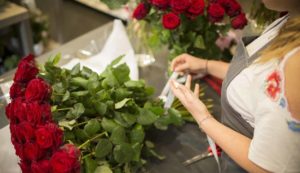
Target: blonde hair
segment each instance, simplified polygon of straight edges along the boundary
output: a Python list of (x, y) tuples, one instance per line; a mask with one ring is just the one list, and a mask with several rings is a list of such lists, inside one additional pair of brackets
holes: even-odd
[(295, 17), (288, 19), (288, 20), (280, 30), (278, 35), (270, 44), (266, 49), (261, 52), (261, 57), (258, 62), (262, 63), (266, 62), (275, 58), (280, 59), (290, 51), (295, 48), (299, 46), (300, 46), (300, 17)]

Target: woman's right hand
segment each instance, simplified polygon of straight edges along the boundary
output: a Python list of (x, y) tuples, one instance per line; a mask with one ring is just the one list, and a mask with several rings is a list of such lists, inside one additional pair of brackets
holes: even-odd
[(176, 72), (183, 73), (197, 74), (200, 73), (206, 73), (206, 70), (207, 60), (194, 57), (194, 56), (187, 54), (182, 54), (173, 59), (173, 60), (171, 64), (171, 70)]

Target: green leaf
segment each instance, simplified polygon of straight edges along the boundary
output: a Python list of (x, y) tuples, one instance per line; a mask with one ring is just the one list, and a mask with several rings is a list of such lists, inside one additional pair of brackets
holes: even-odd
[(141, 88), (145, 87), (145, 82), (141, 80), (137, 81), (131, 81), (133, 80), (125, 82), (125, 86), (129, 88)]
[(92, 157), (86, 157), (84, 160), (84, 167), (85, 173), (94, 173), (95, 170), (97, 166), (97, 162), (94, 160), (90, 158)]
[(132, 147), (134, 151), (134, 155), (132, 160), (138, 162), (140, 161), (141, 157), (141, 151), (143, 147), (143, 145), (139, 143), (137, 143), (132, 146)]
[(88, 80), (84, 78), (80, 77), (75, 77), (73, 78), (72, 78), (70, 82), (72, 82), (70, 83), (76, 86), (79, 86), (85, 88), (87, 88)]
[(105, 131), (112, 133), (112, 131), (116, 128), (120, 126), (113, 120), (105, 118), (104, 117), (101, 123), (101, 124)]
[(94, 102), (94, 106), (98, 114), (99, 112), (100, 115), (104, 115), (106, 113), (107, 109), (107, 105), (105, 103), (99, 102)]
[(115, 104), (115, 109), (121, 109), (124, 105), (125, 107), (125, 104), (129, 101), (133, 99), (130, 98), (126, 98), (121, 101)]
[(112, 150), (113, 146), (111, 142), (107, 139), (100, 139), (95, 149), (95, 156), (98, 158), (102, 158), (108, 155)]
[(79, 74), (80, 70), (80, 63), (77, 64), (73, 67), (71, 71), (71, 75), (73, 75), (74, 76)]
[(94, 173), (113, 173), (113, 172), (110, 168), (109, 166), (105, 165), (101, 166), (98, 166), (95, 171)]
[(133, 158), (134, 155), (134, 151), (130, 144), (124, 143), (123, 144), (117, 145), (115, 147), (113, 153), (114, 158), (117, 162), (122, 164), (123, 163), (130, 162)]
[(60, 53), (54, 56), (52, 56), (48, 59), (48, 63), (49, 62), (53, 65), (57, 65), (61, 58), (61, 54)]
[(84, 76), (88, 78), (93, 72), (90, 68), (83, 66), (82, 71), (81, 69), (81, 74)]
[(128, 66), (126, 65), (128, 64), (123, 63), (125, 64), (122, 64), (113, 69), (113, 74), (119, 83), (120, 84), (124, 83), (125, 82), (130, 80), (129, 73), (130, 75), (130, 70)]
[(137, 122), (142, 125), (149, 125), (154, 123), (159, 117), (149, 110), (145, 109), (142, 108), (142, 110), (141, 108), (139, 114), (137, 118)]
[(145, 133), (143, 128), (144, 127), (139, 124), (136, 124), (132, 130), (131, 129), (130, 136), (130, 142), (133, 143), (141, 143), (143, 142), (145, 137)]
[(90, 136), (92, 136), (96, 134), (101, 128), (100, 123), (95, 119), (93, 119), (89, 121), (88, 122), (84, 127), (84, 131)]
[(81, 91), (73, 92), (70, 94), (75, 97), (81, 97), (85, 96), (89, 94), (89, 92), (84, 90), (85, 91)]
[(89, 138), (85, 131), (81, 129), (76, 129), (75, 132), (76, 139), (77, 138), (82, 141), (84, 141), (88, 139)]
[(119, 127), (115, 128), (112, 132), (112, 133), (110, 137), (111, 142), (114, 144), (122, 144), (128, 141), (125, 131), (126, 130), (122, 127)]
[(70, 92), (67, 90), (63, 97), (62, 102), (64, 102), (68, 100), (70, 96)]
[(122, 126), (128, 128), (135, 123), (137, 118), (136, 117), (135, 115), (127, 113), (115, 112), (115, 121)]
[(70, 120), (72, 121), (65, 120), (61, 120), (63, 121), (59, 121), (59, 123), (58, 123), (60, 127), (63, 127), (68, 129), (71, 130), (73, 129), (73, 126), (76, 122), (76, 120)]
[(66, 116), (68, 119), (76, 119), (78, 118), (84, 113), (85, 109), (82, 103), (76, 103), (70, 111), (69, 110)]
[(114, 66), (118, 64), (124, 57), (126, 55), (122, 55), (120, 56), (111, 62), (110, 66)]
[(203, 37), (201, 36), (203, 35), (198, 35), (195, 40), (194, 45), (195, 47), (201, 49), (205, 49), (206, 48)]

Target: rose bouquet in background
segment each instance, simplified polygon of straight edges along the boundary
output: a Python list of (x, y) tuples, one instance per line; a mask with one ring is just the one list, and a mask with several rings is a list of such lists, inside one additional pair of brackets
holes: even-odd
[(153, 46), (164, 44), (168, 45), (171, 54), (170, 57), (173, 58), (178, 55), (184, 53), (188, 53), (200, 57), (211, 59), (221, 59), (229, 61), (231, 59), (231, 55), (227, 49), (222, 49), (216, 45), (218, 38), (226, 36), (228, 31), (232, 28), (235, 29), (243, 29), (247, 24), (247, 20), (239, 3), (235, 0), (212, 0), (208, 1), (202, 0), (143, 0), (138, 2), (138, 4), (133, 13), (133, 17), (146, 25), (151, 29), (147, 30), (149, 36), (148, 39), (149, 44)]
[(51, 57), (39, 70), (36, 66), (33, 56), (26, 57), (19, 63), (10, 92), (11, 102), (6, 108), (6, 115), (10, 121), (11, 139), (16, 151), (16, 155), (20, 158), (20, 166), (23, 173), (53, 173), (102, 172), (113, 173), (136, 172), (146, 163), (145, 158), (153, 156), (160, 159), (164, 158), (155, 152), (153, 143), (146, 138), (149, 131), (154, 128), (165, 130), (170, 125), (181, 125), (184, 121), (180, 113), (174, 109), (164, 110), (162, 101), (151, 97), (154, 89), (146, 86), (144, 81), (132, 81), (129, 77), (130, 70), (126, 64), (120, 64), (122, 57), (118, 58), (109, 65), (104, 72), (98, 74), (86, 67), (81, 68), (79, 64), (68, 70), (56, 66), (61, 56)]

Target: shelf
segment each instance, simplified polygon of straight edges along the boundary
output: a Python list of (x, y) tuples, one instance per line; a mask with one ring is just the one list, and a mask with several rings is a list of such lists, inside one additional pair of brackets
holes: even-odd
[(0, 29), (6, 27), (20, 22), (29, 18), (29, 13), (27, 9), (25, 8), (10, 2), (7, 2), (6, 5), (0, 7)]
[(111, 16), (122, 20), (127, 21), (129, 17), (129, 11), (124, 8), (113, 10), (109, 9), (106, 4), (103, 3), (99, 0), (74, 0), (76, 1), (87, 6), (96, 10), (102, 12)]

